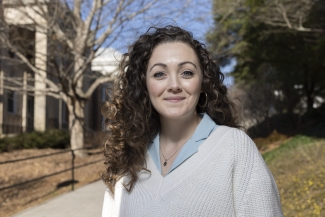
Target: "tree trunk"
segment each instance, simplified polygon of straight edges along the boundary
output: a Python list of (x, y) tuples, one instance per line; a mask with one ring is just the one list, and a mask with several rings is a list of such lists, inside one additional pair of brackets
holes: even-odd
[(313, 94), (308, 94), (307, 97), (307, 111), (309, 112), (313, 110), (314, 99)]
[[(84, 148), (84, 109), (83, 102), (80, 102), (75, 99), (69, 99), (68, 110), (69, 108), (69, 123), (70, 137), (70, 141), (71, 149), (77, 149)], [(74, 152), (78, 157), (83, 157), (87, 156), (87, 152), (84, 150), (78, 150)]]
[(313, 110), (313, 107), (315, 95), (315, 83), (310, 75), (312, 73), (307, 73), (309, 72), (308, 70), (304, 70), (304, 88), (307, 99), (307, 112), (309, 112)]
[[(82, 54), (82, 46), (77, 48), (76, 54), (74, 57), (74, 77), (72, 82), (75, 86), (74, 87), (74, 95), (70, 96), (68, 101), (70, 102), (69, 115), (70, 142), (72, 149), (79, 149), (84, 148), (84, 107), (85, 101), (80, 99), (79, 94), (83, 92), (83, 81), (82, 76), (85, 72), (81, 69), (84, 64)], [(79, 150), (74, 153), (79, 157), (83, 157), (87, 156), (86, 151), (84, 150)]]

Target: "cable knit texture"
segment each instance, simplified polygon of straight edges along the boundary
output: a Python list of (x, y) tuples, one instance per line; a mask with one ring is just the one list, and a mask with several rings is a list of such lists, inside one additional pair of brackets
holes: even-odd
[(107, 188), (104, 196), (103, 217), (111, 217), (115, 216), (128, 217), (137, 217), (144, 216), (149, 217), (166, 216), (170, 217), (191, 216), (215, 216), (226, 217), (230, 216), (245, 217), (274, 217), (283, 216), (277, 187), (273, 177), (254, 143), (243, 131), (225, 126), (219, 126), (199, 148), (197, 152), (168, 175), (164, 177), (159, 173), (149, 155), (147, 153), (147, 167), (152, 173), (144, 172), (139, 173), (139, 180), (135, 185), (131, 193), (128, 193), (121, 184), (126, 177), (116, 184), (114, 197)]

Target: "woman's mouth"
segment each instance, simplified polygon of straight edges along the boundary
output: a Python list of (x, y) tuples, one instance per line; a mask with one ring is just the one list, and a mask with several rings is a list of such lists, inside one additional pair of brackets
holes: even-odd
[(167, 97), (163, 99), (169, 102), (177, 102), (181, 101), (185, 99), (185, 97), (178, 96), (175, 96), (171, 97)]

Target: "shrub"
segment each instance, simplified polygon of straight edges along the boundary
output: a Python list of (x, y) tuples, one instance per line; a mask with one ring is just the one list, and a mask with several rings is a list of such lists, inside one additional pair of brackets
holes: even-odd
[(275, 129), (269, 136), (264, 138), (262, 137), (255, 138), (254, 141), (256, 145), (260, 151), (264, 151), (268, 149), (269, 146), (275, 143), (282, 143), (286, 138), (287, 140), (288, 136), (278, 133)]
[(48, 130), (44, 132), (39, 132), (35, 131), (30, 133), (24, 133), (17, 136), (13, 137), (4, 138), (0, 139), (0, 152), (6, 152), (12, 150), (20, 149), (43, 148), (56, 148), (63, 149), (69, 147), (70, 137), (68, 132), (66, 131), (55, 129), (51, 129), (53, 130)]

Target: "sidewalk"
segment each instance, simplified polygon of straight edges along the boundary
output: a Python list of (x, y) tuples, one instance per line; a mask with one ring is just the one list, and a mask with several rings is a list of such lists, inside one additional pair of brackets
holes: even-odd
[(104, 182), (100, 180), (95, 182), (88, 185), (82, 187), (74, 191), (63, 194), (35, 207), (30, 208), (12, 216), (13, 217), (100, 217), (102, 209), (105, 187)]

